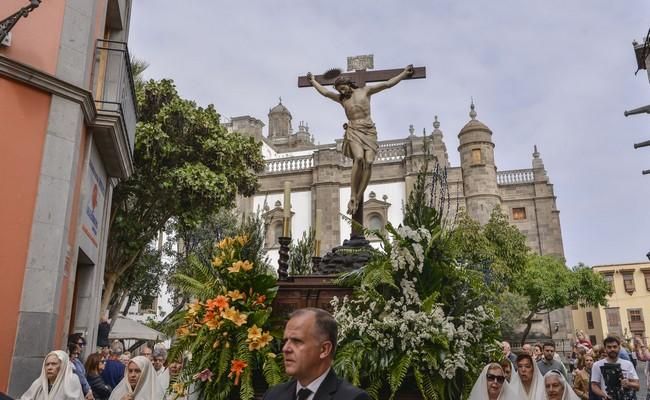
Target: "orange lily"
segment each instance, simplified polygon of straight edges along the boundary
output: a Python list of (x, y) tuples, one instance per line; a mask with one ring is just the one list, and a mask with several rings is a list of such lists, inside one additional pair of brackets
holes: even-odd
[(239, 383), (239, 380), (240, 376), (243, 371), (248, 365), (245, 361), (236, 359), (231, 360), (231, 366), (230, 373), (227, 377), (232, 378), (233, 374), (235, 375), (235, 379), (234, 384), (236, 387)]
[(206, 307), (211, 311), (217, 308), (220, 310), (222, 310), (228, 307), (229, 303), (227, 297), (223, 296), (224, 295), (220, 295), (212, 299), (210, 299), (206, 301)]
[(245, 299), (245, 294), (240, 292), (239, 290), (235, 290), (233, 291), (229, 291), (227, 292), (227, 296), (229, 296), (234, 302), (234, 300)]
[(247, 319), (247, 315), (243, 313), (241, 313), (234, 308), (228, 308), (222, 312), (222, 317), (231, 321), (238, 327), (246, 323)]

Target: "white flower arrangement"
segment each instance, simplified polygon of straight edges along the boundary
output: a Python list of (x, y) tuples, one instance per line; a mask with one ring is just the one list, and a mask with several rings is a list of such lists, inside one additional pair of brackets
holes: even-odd
[[(355, 339), (368, 343), (379, 352), (405, 355), (416, 364), (418, 369), (432, 376), (437, 375), (444, 379), (453, 379), (459, 370), (468, 371), (466, 355), (468, 348), (481, 344), (484, 323), (495, 318), (491, 310), (479, 305), (470, 313), (457, 317), (446, 315), (442, 304), (433, 302), (429, 299), (422, 299), (417, 289), (417, 283), (425, 267), (425, 249), (431, 248), (432, 235), (427, 229), (413, 229), (407, 226), (403, 226), (396, 229), (387, 255), (393, 272), (394, 284), (388, 296), (380, 293), (374, 288), (362, 286), (353, 297), (334, 298), (332, 302), (334, 316), (339, 325), (339, 342), (345, 343)], [(431, 362), (432, 348), (437, 362)], [(435, 292), (430, 299), (435, 299)]]

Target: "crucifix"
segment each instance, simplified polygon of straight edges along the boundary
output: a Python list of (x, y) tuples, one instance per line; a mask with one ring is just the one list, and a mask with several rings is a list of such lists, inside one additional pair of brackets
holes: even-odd
[[(353, 225), (351, 239), (364, 239), (362, 230), (363, 222), (363, 194), (370, 180), (372, 166), (378, 150), (377, 135), (376, 129), (370, 114), (370, 97), (374, 94), (391, 87), (405, 79), (426, 78), (426, 72), (425, 67), (414, 68), (411, 64), (403, 69), (396, 69), (369, 71), (374, 65), (372, 54), (367, 56), (348, 57), (348, 73), (343, 73), (337, 69), (332, 69), (321, 75), (315, 76), (310, 73), (298, 78), (298, 87), (305, 87), (312, 86), (322, 95), (340, 104), (344, 109), (348, 122), (343, 125), (345, 131), (343, 143), (343, 154), (353, 160), (351, 175), (351, 195), (347, 211), (358, 226)], [(325, 85), (333, 85), (337, 92), (326, 89)], [(369, 82), (380, 82), (373, 85), (365, 86)]]

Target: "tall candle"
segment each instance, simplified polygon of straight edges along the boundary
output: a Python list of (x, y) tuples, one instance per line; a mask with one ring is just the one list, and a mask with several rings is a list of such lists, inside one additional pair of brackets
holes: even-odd
[(315, 217), (315, 225), (314, 232), (315, 230), (314, 241), (315, 247), (314, 252), (316, 257), (320, 257), (320, 249), (322, 234), (322, 226), (321, 228), (322, 220), (322, 216), (323, 212), (322, 209), (317, 209)]
[(322, 236), (322, 226), (321, 228), (323, 211), (322, 209), (318, 209), (316, 210), (315, 221), (315, 229), (314, 227), (315, 233), (315, 240), (321, 240)]
[(291, 215), (291, 181), (284, 181), (284, 192), (283, 215), (283, 237), (291, 237), (291, 229), (290, 225)]

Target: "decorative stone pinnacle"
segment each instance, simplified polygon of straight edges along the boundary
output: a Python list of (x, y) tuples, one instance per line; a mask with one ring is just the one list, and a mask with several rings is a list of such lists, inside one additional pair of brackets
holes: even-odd
[(280, 95), (279, 99), (279, 103), (281, 106), (282, 102), (282, 99)]
[(471, 100), (470, 111), (469, 115), (472, 120), (475, 120), (477, 115), (477, 113), (475, 110), (475, 106), (472, 98)]
[(540, 153), (538, 152), (537, 145), (534, 145), (534, 151), (533, 156), (534, 158), (538, 158), (540, 157)]
[(434, 129), (438, 130), (440, 126), (440, 122), (438, 120), (438, 116), (436, 115), (435, 114), (434, 119), (433, 125)]
[(414, 127), (411, 123), (409, 126), (409, 132), (412, 137), (414, 134)]

